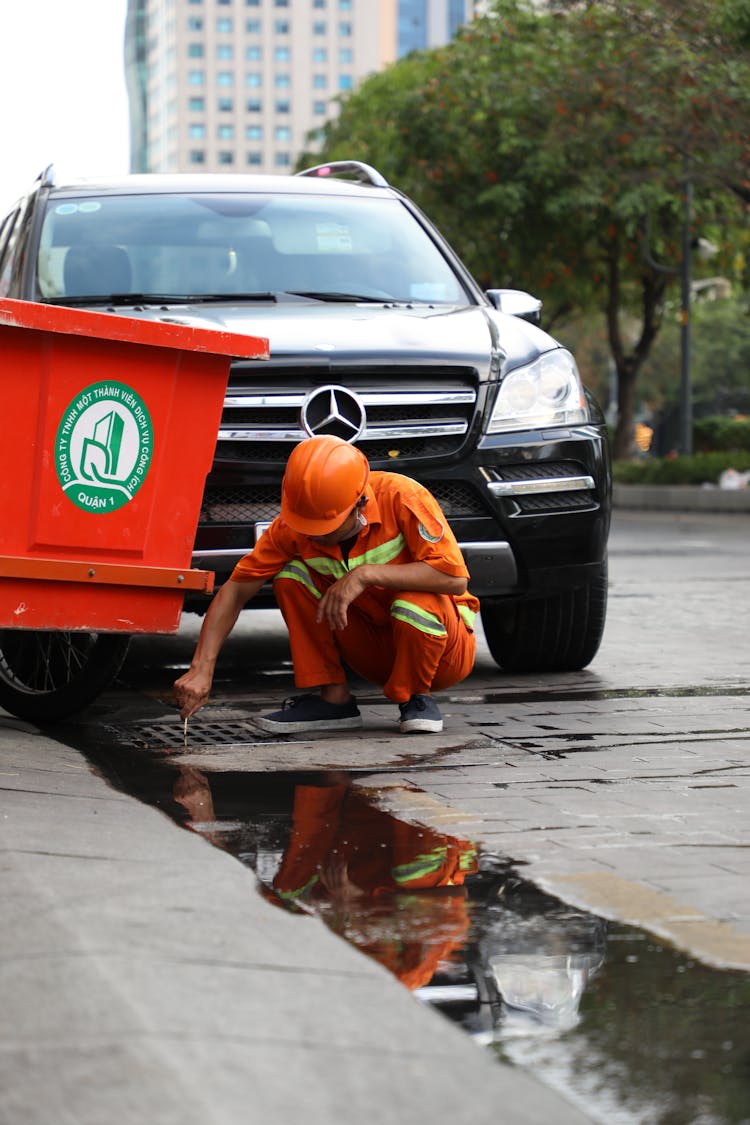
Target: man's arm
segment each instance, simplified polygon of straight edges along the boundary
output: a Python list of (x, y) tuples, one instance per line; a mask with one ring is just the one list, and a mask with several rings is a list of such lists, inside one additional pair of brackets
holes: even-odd
[(343, 629), (347, 623), (347, 608), (367, 587), (373, 585), (391, 589), (415, 590), (454, 595), (464, 594), (469, 584), (467, 578), (448, 575), (421, 561), (400, 564), (363, 564), (354, 568), (327, 590), (320, 601), (317, 617), (319, 622), (325, 620), (332, 629)]
[(189, 670), (174, 683), (175, 696), (180, 707), (180, 717), (184, 719), (189, 717), (208, 701), (216, 663), (221, 647), (233, 628), (242, 609), (258, 592), (267, 579), (243, 582), (227, 581), (221, 587), (211, 603), (204, 619), (199, 638)]

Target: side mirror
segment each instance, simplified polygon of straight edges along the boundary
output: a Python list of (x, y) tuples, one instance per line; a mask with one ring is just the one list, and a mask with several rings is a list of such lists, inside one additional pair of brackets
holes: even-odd
[(527, 292), (513, 289), (490, 289), (486, 291), (486, 295), (492, 305), (500, 312), (518, 317), (537, 326), (541, 325), (541, 317), (542, 301)]

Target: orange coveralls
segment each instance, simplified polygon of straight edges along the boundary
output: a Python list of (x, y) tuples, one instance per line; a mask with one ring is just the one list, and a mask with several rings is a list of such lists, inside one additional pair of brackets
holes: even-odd
[(364, 491), (368, 501), (363, 511), (366, 522), (345, 558), (340, 545), (325, 547), (310, 537), (294, 531), (278, 516), (253, 548), (236, 566), (231, 579), (240, 582), (266, 577), (274, 580), (274, 594), (288, 626), (296, 686), (304, 689), (345, 682), (344, 662), (365, 680), (382, 685), (386, 697), (398, 703), (407, 702), (414, 693), (425, 694), (452, 686), (470, 674), (475, 654), (473, 622), (480, 603), (470, 592), (457, 596), (370, 586), (349, 606), (347, 628), (333, 632), (326, 622), (316, 623), (317, 606), (324, 591), (350, 569), (366, 563), (395, 564), (422, 561), (450, 576), (469, 577), (464, 558), (437, 502), (428, 490), (404, 475), (374, 471)]

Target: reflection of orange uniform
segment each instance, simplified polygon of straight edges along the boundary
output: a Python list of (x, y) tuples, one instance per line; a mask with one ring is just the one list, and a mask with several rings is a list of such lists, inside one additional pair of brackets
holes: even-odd
[(347, 881), (370, 900), (443, 888), (437, 895), (416, 895), (408, 913), (409, 938), (382, 936), (383, 926), (378, 926), (375, 940), (357, 941), (357, 933), (347, 935), (413, 989), (430, 980), (440, 961), (464, 944), (470, 926), (463, 887), (466, 875), (477, 870), (476, 850), (471, 843), (400, 821), (379, 810), (343, 784), (329, 787), (298, 786), (295, 790), (293, 825), (288, 847), (274, 882), (274, 888), (284, 900), (330, 897), (324, 873), (333, 865), (345, 870)]
[(232, 577), (236, 582), (274, 577), (274, 592), (288, 626), (297, 687), (306, 688), (346, 681), (342, 660), (365, 679), (384, 686), (385, 697), (401, 703), (416, 693), (425, 694), (449, 687), (467, 677), (473, 665), (475, 648), (472, 624), (480, 603), (471, 594), (452, 596), (423, 592), (390, 590), (370, 585), (349, 607), (347, 628), (335, 632), (315, 620), (318, 604), (326, 589), (351, 569), (363, 564), (402, 564), (419, 560), (452, 577), (469, 577), (462, 554), (437, 502), (426, 489), (409, 478), (393, 473), (373, 472), (365, 489), (364, 525), (353, 543), (347, 559), (343, 558), (340, 545), (325, 547), (307, 535), (295, 532), (278, 516), (251, 552), (237, 564)]

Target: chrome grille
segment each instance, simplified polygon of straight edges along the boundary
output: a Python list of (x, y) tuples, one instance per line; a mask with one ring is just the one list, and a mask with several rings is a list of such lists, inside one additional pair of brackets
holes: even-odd
[(233, 364), (219, 432), (216, 454), (218, 461), (284, 466), (294, 445), (304, 436), (298, 418), (305, 396), (313, 387), (333, 384), (347, 387), (359, 395), (367, 411), (367, 428), (357, 443), (372, 462), (392, 463), (400, 459), (414, 460), (445, 457), (458, 453), (466, 442), (476, 411), (478, 375), (473, 368), (409, 367), (401, 365), (340, 368), (323, 365), (316, 367), (262, 364), (263, 383), (258, 380), (258, 366), (239, 360)]

